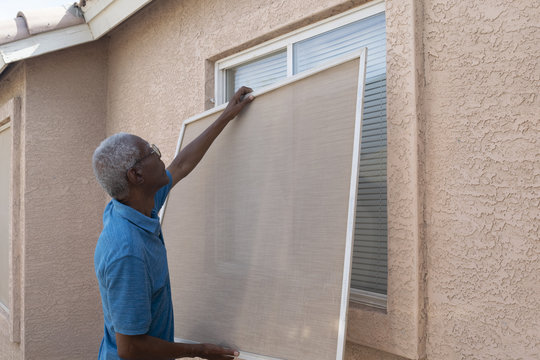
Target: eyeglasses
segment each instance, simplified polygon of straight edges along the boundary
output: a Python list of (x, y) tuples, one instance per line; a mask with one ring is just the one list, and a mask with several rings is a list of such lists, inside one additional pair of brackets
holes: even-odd
[(134, 163), (132, 167), (134, 167), (134, 166), (148, 157), (154, 154), (157, 154), (158, 158), (161, 158), (161, 153), (159, 149), (155, 144), (151, 144), (151, 149), (150, 153), (138, 160)]

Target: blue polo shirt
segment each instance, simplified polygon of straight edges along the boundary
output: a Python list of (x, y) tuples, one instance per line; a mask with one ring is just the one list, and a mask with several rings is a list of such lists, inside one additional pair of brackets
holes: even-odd
[(94, 259), (95, 270), (99, 285), (104, 317), (104, 335), (99, 352), (99, 359), (118, 359), (115, 332), (127, 335), (137, 335), (146, 334), (168, 341), (174, 341), (173, 311), (167, 257), (158, 214), (172, 186), (172, 175), (167, 171), (169, 183), (158, 191), (155, 197), (151, 217), (146, 216), (136, 210), (113, 199), (106, 206), (103, 216), (104, 227), (97, 244)]

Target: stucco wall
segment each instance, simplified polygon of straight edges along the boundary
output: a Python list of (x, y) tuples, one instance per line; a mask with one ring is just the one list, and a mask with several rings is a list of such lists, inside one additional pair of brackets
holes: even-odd
[(429, 359), (538, 359), (540, 352), (540, 261), (539, 220), (540, 190), (540, 66), (538, 60), (540, 56), (540, 2), (527, 0), (499, 1), (468, 1), (426, 0), (424, 8), (425, 86), (424, 106), (426, 117), (426, 181), (425, 216), (428, 257), (428, 342), (427, 351)]
[[(0, 79), (0, 108), (8, 103), (7, 102), (16, 97), (21, 98), (23, 112), (24, 112), (25, 94), (25, 68), (23, 63), (13, 65), (6, 71), (4, 73)], [(11, 341), (9, 329), (11, 324), (4, 317), (0, 321), (0, 359), (5, 360), (17, 360), (22, 359), (22, 353), (20, 344)], [(13, 136), (18, 136), (17, 131), (18, 126), (13, 126)], [(19, 164), (11, 164), (15, 167)], [(24, 118), (24, 113), (20, 115)], [(0, 171), (6, 171), (4, 168)], [(12, 121), (16, 121), (14, 118)]]
[(345, 359), (348, 360), (407, 360), (405, 358), (395, 355), (374, 349), (369, 347), (363, 346), (353, 342), (346, 342)]
[(93, 268), (93, 252), (101, 226), (100, 218), (104, 200), (103, 192), (93, 180), (91, 161), (92, 152), (104, 136), (106, 85), (106, 50), (101, 41), (26, 60), (26, 119), (23, 129), (24, 206), (23, 211), (24, 232), (23, 301), (23, 336), (24, 359), (82, 359), (96, 356), (102, 329), (101, 306)]

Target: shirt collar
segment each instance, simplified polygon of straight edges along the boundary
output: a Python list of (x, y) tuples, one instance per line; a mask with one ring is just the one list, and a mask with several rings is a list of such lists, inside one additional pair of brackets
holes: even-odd
[(116, 213), (130, 222), (139, 227), (159, 237), (159, 234), (161, 229), (159, 219), (156, 213), (153, 209), (152, 211), (152, 217), (149, 217), (143, 214), (129, 206), (123, 204), (116, 199), (112, 199), (113, 208)]

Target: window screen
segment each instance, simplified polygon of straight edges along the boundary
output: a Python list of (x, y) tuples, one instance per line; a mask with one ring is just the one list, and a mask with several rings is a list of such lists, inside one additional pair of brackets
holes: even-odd
[[(195, 171), (171, 191), (163, 217), (163, 231), (168, 240), (168, 255), (177, 261), (170, 264), (171, 282), (176, 322), (182, 325), (175, 334), (178, 338), (201, 342), (226, 343), (251, 353), (291, 360), (318, 359), (343, 359), (350, 256), (353, 240), (353, 222), (348, 220), (354, 209), (356, 180), (350, 176), (357, 173), (357, 158), (359, 143), (355, 144), (355, 136), (360, 134), (360, 119), (356, 117), (357, 93), (362, 89), (364, 57), (351, 57), (340, 64), (303, 78), (299, 77), (271, 91), (262, 94), (229, 125), (215, 141)], [(184, 123), (179, 148), (184, 148), (220, 116), (220, 110), (213, 113), (206, 112)]]
[[(387, 290), (387, 220), (386, 141), (386, 47), (385, 14), (379, 13), (293, 44), (292, 64), (294, 74), (310, 69), (327, 61), (363, 47), (368, 47), (360, 168), (358, 188), (358, 197), (353, 265), (351, 284), (352, 288), (386, 295)], [(227, 70), (228, 98), (233, 94), (233, 90), (244, 84), (256, 89), (286, 77), (287, 70), (286, 48), (282, 52)]]
[(9, 294), (9, 252), (10, 238), (9, 229), (11, 217), (9, 212), (10, 208), (10, 179), (11, 173), (10, 169), (11, 163), (11, 128), (9, 123), (0, 127), (0, 168), (2, 169), (0, 172), (0, 303), (6, 307), (8, 306)]

